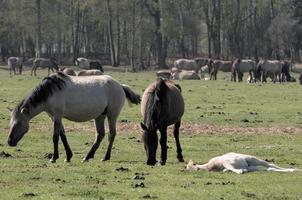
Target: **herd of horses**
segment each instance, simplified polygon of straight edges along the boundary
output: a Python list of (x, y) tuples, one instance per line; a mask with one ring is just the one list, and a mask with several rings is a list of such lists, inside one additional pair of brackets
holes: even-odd
[(290, 70), (291, 64), (289, 61), (269, 60), (261, 60), (257, 63), (250, 59), (236, 59), (232, 61), (219, 60), (215, 60), (208, 58), (199, 57), (194, 59), (179, 59), (175, 61), (173, 65), (169, 71), (165, 70), (161, 70), (157, 72), (157, 76), (179, 80), (188, 79), (194, 80), (199, 79), (207, 72), (210, 80), (216, 80), (218, 71), (227, 72), (231, 73), (230, 80), (239, 82), (243, 81), (243, 77), (244, 73), (249, 73), (248, 82), (266, 82), (268, 77), (271, 78), (274, 83), (277, 81), (282, 82), (292, 82), (296, 81), (295, 78), (290, 75)]
[[(76, 74), (73, 69), (69, 68), (60, 68), (57, 63), (56, 59), (52, 58), (32, 58), (27, 61), (28, 64), (32, 66), (31, 73), (31, 77), (32, 75), (37, 76), (36, 72), (37, 68), (41, 68), (48, 69), (48, 74), (49, 76), (51, 70), (53, 72), (56, 71), (62, 71), (67, 74), (70, 75), (76, 75)], [(75, 65), (79, 67), (81, 69), (97, 70), (101, 71), (99, 72), (94, 71), (94, 72), (99, 74), (104, 72), (101, 62), (98, 60), (94, 60), (80, 57), (75, 60)], [(15, 76), (17, 69), (19, 72), (19, 74), (22, 74), (23, 66), (24, 61), (22, 57), (9, 57), (7, 61), (8, 67), (10, 71), (10, 75), (14, 74)], [(80, 77), (81, 75), (85, 76), (88, 72), (80, 72)]]
[[(181, 145), (179, 139), (179, 132), (181, 124), (181, 120), (184, 113), (185, 107), (180, 85), (176, 84), (168, 78), (159, 78), (148, 86), (144, 91), (142, 97), (136, 93), (128, 86), (120, 83), (110, 76), (104, 74), (99, 70), (102, 74), (100, 75), (93, 74), (81, 76), (69, 75), (68, 68), (59, 71), (58, 67), (52, 59), (34, 59), (33, 69), (42, 65), (49, 68), (53, 68), (58, 71), (44, 78), (15, 108), (12, 112), (11, 116), (9, 133), (7, 142), (9, 146), (16, 146), (18, 143), (29, 130), (29, 125), (31, 120), (42, 112), (46, 112), (50, 117), (53, 123), (53, 151), (50, 162), (55, 162), (59, 157), (59, 141), (61, 138), (66, 154), (65, 162), (70, 162), (73, 155), (72, 151), (66, 136), (62, 119), (64, 118), (76, 122), (83, 122), (94, 120), (96, 130), (94, 143), (89, 151), (83, 159), (83, 163), (93, 158), (105, 135), (105, 127), (104, 122), (106, 118), (108, 119), (109, 131), (108, 137), (109, 143), (105, 154), (102, 160), (106, 161), (111, 158), (111, 152), (116, 133), (116, 122), (126, 99), (133, 104), (141, 104), (141, 113), (143, 121), (140, 125), (143, 131), (142, 136), (147, 159), (146, 164), (153, 165), (157, 164), (156, 154), (159, 141), (161, 147), (160, 160), (160, 165), (165, 165), (167, 158), (167, 126), (174, 125), (173, 133), (175, 137), (177, 158), (179, 162), (184, 162)], [(222, 156), (203, 166), (193, 165), (191, 161), (186, 168), (192, 169), (207, 169), (210, 171), (217, 168), (239, 172), (248, 172), (249, 169), (241, 170), (232, 170), (238, 167), (245, 167), (250, 161), (251, 157), (245, 156), (239, 159), (239, 154), (227, 154), (232, 156), (230, 157)], [(244, 73), (243, 69), (252, 72), (248, 67), (253, 62), (242, 60), (237, 60), (232, 65), (237, 74)], [(262, 76), (268, 76), (267, 66), (276, 66), (275, 62), (265, 61), (259, 65)], [(16, 64), (18, 59), (13, 58), (8, 60), (13, 70), (21, 66)], [(209, 65), (209, 59), (205, 62), (199, 61), (202, 66)], [(218, 66), (231, 65), (227, 62), (219, 62)], [(182, 62), (176, 63), (175, 67), (179, 68), (183, 67)], [(213, 61), (212, 69), (208, 71), (213, 73), (214, 64), (219, 61)], [(77, 66), (84, 62), (79, 58)], [(161, 132), (159, 140), (157, 131)], [(265, 164), (266, 166), (275, 167), (274, 165)], [(235, 162), (228, 163), (232, 158)], [(281, 69), (285, 64), (280, 64)], [(199, 71), (199, 67), (194, 69)], [(223, 159), (227, 161), (225, 165)], [(193, 67), (194, 63), (190, 63)], [(277, 167), (277, 171), (281, 169)]]
[(141, 112), (144, 119), (141, 125), (143, 132), (143, 139), (147, 157), (147, 165), (156, 165), (156, 153), (158, 140), (157, 131), (159, 130), (161, 134), (159, 141), (161, 146), (161, 155), (160, 164), (165, 165), (167, 158), (167, 126), (175, 124), (174, 133), (177, 150), (177, 158), (180, 162), (184, 162), (181, 146), (179, 140), (179, 130), (181, 123), (181, 118), (184, 112), (184, 101), (181, 92), (181, 87), (170, 80), (158, 79), (147, 87), (142, 97), (134, 92), (129, 86), (120, 83), (110, 76), (105, 74), (99, 75), (91, 74), (88, 76), (75, 76), (59, 71), (44, 78), (41, 83), (34, 88), (34, 90), (21, 101), (12, 112), (9, 131), (8, 144), (15, 147), (29, 129), (30, 120), (42, 112), (46, 112), (50, 117), (53, 123), (53, 153), (50, 162), (55, 162), (59, 158), (58, 145), (60, 137), (65, 149), (66, 157), (65, 161), (70, 163), (73, 154), (67, 139), (62, 121), (63, 118), (76, 122), (85, 122), (94, 119), (96, 129), (95, 140), (90, 150), (82, 161), (87, 161), (94, 157), (94, 155), (105, 135), (105, 129), (104, 122), (107, 117), (109, 128), (109, 142), (106, 153), (102, 160), (109, 160), (111, 156), (111, 151), (116, 134), (116, 126), (117, 118), (123, 106), (126, 98), (131, 104), (137, 104), (141, 103)]

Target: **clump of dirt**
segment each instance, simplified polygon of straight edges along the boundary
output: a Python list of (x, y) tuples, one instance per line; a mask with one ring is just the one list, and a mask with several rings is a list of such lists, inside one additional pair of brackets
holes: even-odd
[(46, 153), (45, 155), (44, 153), (44, 158), (49, 159), (51, 159), (53, 155), (52, 153)]
[(22, 196), (25, 197), (33, 197), (38, 195), (32, 192), (25, 192), (27, 193), (22, 193)]
[(256, 197), (256, 194), (250, 192), (246, 192), (245, 191), (241, 192), (241, 195), (246, 196), (244, 197), (252, 198)]
[(3, 151), (1, 151), (0, 154), (0, 158), (7, 158), (12, 157), (12, 155)]
[(134, 180), (145, 180), (144, 174), (145, 175), (144, 173), (140, 173), (136, 172), (134, 176), (131, 178)]
[(124, 172), (128, 172), (129, 170), (130, 169), (122, 166), (120, 167), (115, 169), (115, 171)]
[(147, 194), (143, 196), (140, 198), (147, 199), (156, 199), (159, 197), (155, 196), (151, 196), (150, 194)]
[(250, 121), (247, 119), (242, 119), (241, 122), (248, 123)]
[(145, 186), (144, 182), (139, 182), (137, 183), (132, 183), (132, 187), (135, 188), (145, 188)]

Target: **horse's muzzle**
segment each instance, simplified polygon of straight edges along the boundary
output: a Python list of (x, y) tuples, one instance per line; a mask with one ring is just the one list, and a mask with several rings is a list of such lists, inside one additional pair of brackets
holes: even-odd
[(8, 145), (13, 147), (17, 146), (17, 142), (16, 142), (10, 138), (8, 138)]

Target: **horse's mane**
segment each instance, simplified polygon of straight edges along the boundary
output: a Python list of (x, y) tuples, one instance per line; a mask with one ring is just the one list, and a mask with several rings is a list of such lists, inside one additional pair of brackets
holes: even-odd
[(31, 107), (35, 107), (44, 102), (51, 96), (52, 96), (54, 92), (62, 90), (65, 86), (66, 82), (65, 83), (65, 79), (68, 79), (69, 77), (61, 72), (52, 75), (48, 77), (45, 77), (39, 85), (23, 100), (22, 100), (18, 106), (20, 108), (25, 108), (29, 109)]
[(154, 130), (160, 127), (157, 126), (159, 125), (161, 120), (159, 117), (160, 116), (162, 99), (163, 96), (166, 92), (168, 87), (167, 86), (165, 82), (162, 78), (161, 78), (157, 80), (155, 88), (150, 94), (146, 104), (146, 108), (145, 123), (149, 129)]

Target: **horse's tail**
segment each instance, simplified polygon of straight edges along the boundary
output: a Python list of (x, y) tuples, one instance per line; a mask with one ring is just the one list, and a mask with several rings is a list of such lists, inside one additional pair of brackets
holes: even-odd
[(135, 92), (130, 89), (130, 87), (124, 84), (122, 84), (122, 87), (125, 93), (127, 99), (132, 103), (137, 105), (138, 104), (141, 102), (141, 98), (140, 95), (136, 94)]

